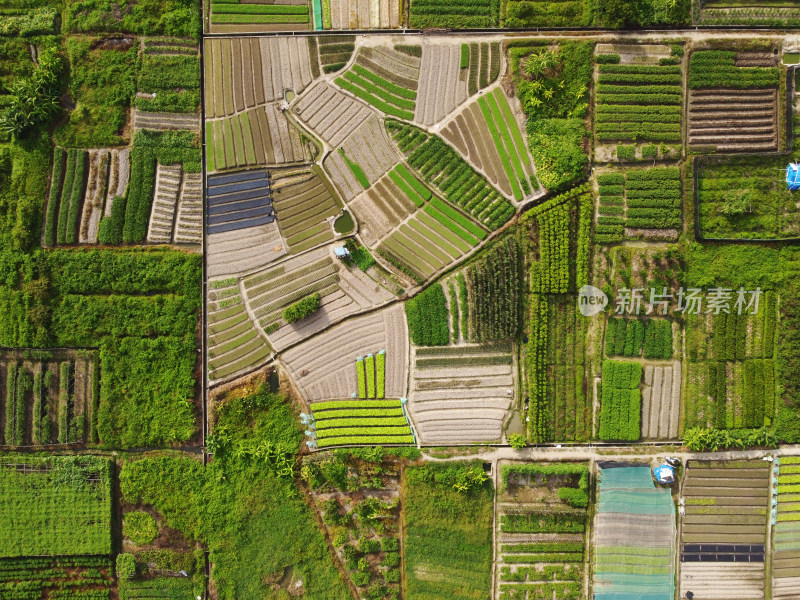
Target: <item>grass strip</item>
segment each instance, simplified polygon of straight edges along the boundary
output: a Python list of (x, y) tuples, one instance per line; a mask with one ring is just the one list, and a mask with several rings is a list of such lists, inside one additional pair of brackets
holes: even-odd
[(350, 160), (346, 155), (343, 148), (339, 148), (339, 152), (349, 168), (363, 189), (367, 190), (370, 186), (370, 183), (362, 168), (355, 162)]
[(425, 200), (411, 188), (403, 178), (394, 170), (393, 170), (388, 173), (391, 180), (411, 199), (418, 208), (423, 207)]
[(383, 101), (348, 81), (341, 77), (337, 77), (335, 82), (338, 86), (385, 113), (400, 118), (405, 119), (409, 121), (413, 119), (413, 113), (399, 109)]
[(308, 22), (308, 15), (259, 15), (223, 14), (211, 14), (211, 24), (303, 24)]
[(353, 69), (357, 74), (389, 92), (399, 97), (411, 100), (415, 100), (417, 95), (416, 91), (405, 88), (389, 81), (358, 64), (354, 64)]
[(504, 171), (508, 179), (512, 189), (512, 195), (519, 202), (522, 198), (522, 194), (518, 179), (515, 175), (509, 156), (503, 141), (503, 137), (498, 128), (498, 124), (494, 120), (492, 112), (485, 96), (479, 99), (479, 105), (488, 129), (501, 162)]
[(425, 200), (429, 200), (433, 193), (420, 181), (415, 177), (403, 163), (398, 163), (394, 170)]
[(486, 231), (467, 217), (453, 208), (437, 197), (431, 198), (431, 205), (437, 209), (471, 234), (481, 240), (485, 239), (488, 235)]
[(414, 101), (404, 99), (394, 95), (380, 87), (372, 84), (371, 82), (350, 70), (344, 73), (343, 77), (367, 91), (401, 109), (413, 110), (415, 106)]

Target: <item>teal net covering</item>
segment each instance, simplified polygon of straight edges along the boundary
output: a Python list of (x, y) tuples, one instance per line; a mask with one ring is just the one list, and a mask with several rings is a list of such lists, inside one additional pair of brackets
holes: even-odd
[(595, 600), (671, 600), (675, 597), (674, 569), (676, 542), (675, 508), (669, 489), (656, 488), (649, 467), (616, 467), (601, 469), (599, 483), (598, 525), (595, 550), (594, 596)]

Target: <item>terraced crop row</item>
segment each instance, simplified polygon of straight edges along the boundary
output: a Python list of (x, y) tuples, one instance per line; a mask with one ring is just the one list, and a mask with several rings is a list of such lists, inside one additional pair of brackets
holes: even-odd
[(485, 236), (485, 232), (463, 215), (454, 210), (435, 196), (426, 206), (382, 241), (378, 250), (386, 259), (418, 281), (423, 281), (438, 271), (454, 262), (480, 242), (475, 233)]
[(210, 380), (220, 380), (252, 370), (266, 361), (272, 351), (269, 344), (249, 317), (241, 295), (238, 280), (235, 278), (213, 280), (209, 282), (208, 301), (208, 363)]
[(308, 140), (304, 140), (297, 129), (289, 123), (284, 114), (273, 103), (241, 112), (231, 117), (206, 122), (207, 156), (207, 172), (238, 168), (244, 168), (258, 166), (306, 163), (311, 161), (312, 146)]
[(315, 437), (319, 448), (350, 444), (365, 445), (384, 444), (414, 444), (414, 438), (402, 407), (401, 400), (382, 400), (374, 401), (350, 400), (352, 401), (324, 402), (312, 404), (312, 411), (315, 421)]
[(356, 361), (357, 380), (358, 388), (358, 397), (362, 399), (366, 398), (379, 399), (384, 397), (385, 391), (385, 371), (386, 357), (385, 352), (383, 350), (374, 355), (369, 354), (365, 357), (358, 357)]
[(479, 98), (464, 109), (443, 131), (443, 137), (457, 148), (470, 164), (486, 173), (488, 178), (508, 196), (519, 202), (539, 187), (519, 123), (515, 117), (507, 99), (501, 88), (496, 88), (493, 93)]
[(312, 69), (308, 43), (301, 38), (279, 37), (243, 37), (206, 39), (204, 56), (205, 72), (205, 90), (204, 97), (206, 116), (212, 118), (228, 116), (270, 102), (283, 100), (287, 88), (299, 94), (312, 82)]
[(641, 65), (599, 64), (598, 69), (598, 83), (596, 102), (595, 134), (600, 142), (629, 141), (679, 142), (681, 138), (681, 108), (682, 102), (681, 67), (670, 65)]
[(281, 232), (290, 253), (300, 252), (333, 239), (332, 225), (327, 220), (339, 214), (341, 210), (341, 204), (333, 189), (318, 167), (313, 167), (311, 171), (276, 179), (273, 185), (273, 201)]
[(409, 165), (429, 184), (434, 184), (448, 202), (461, 208), (490, 229), (496, 229), (509, 220), (514, 213), (514, 207), (480, 175), (440, 138), (428, 134), (417, 128), (394, 121), (387, 121), (387, 129), (402, 152), (407, 155)]
[(335, 81), (338, 86), (373, 106), (385, 114), (408, 120), (413, 119), (415, 106), (417, 83), (419, 76), (420, 59), (405, 53), (385, 48), (362, 47), (358, 52), (355, 64)]

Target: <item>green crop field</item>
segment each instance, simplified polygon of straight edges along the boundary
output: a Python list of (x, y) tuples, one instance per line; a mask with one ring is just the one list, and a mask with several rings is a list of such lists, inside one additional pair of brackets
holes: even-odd
[[(659, 600), (713, 593), (765, 600), (796, 600), (800, 559), (800, 429), (800, 193), (790, 179), (799, 157), (797, 6), (792, 0), (240, 0), (6, 0), (0, 8), (0, 600), (348, 600), (608, 600), (640, 594)], [(663, 466), (665, 452), (681, 459), (669, 484)]]

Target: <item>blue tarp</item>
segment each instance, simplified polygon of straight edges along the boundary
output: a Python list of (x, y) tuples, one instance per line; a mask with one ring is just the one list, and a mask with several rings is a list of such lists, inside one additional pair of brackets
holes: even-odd
[(791, 163), (787, 166), (786, 173), (786, 181), (788, 190), (793, 191), (800, 190), (800, 164), (796, 163)]

